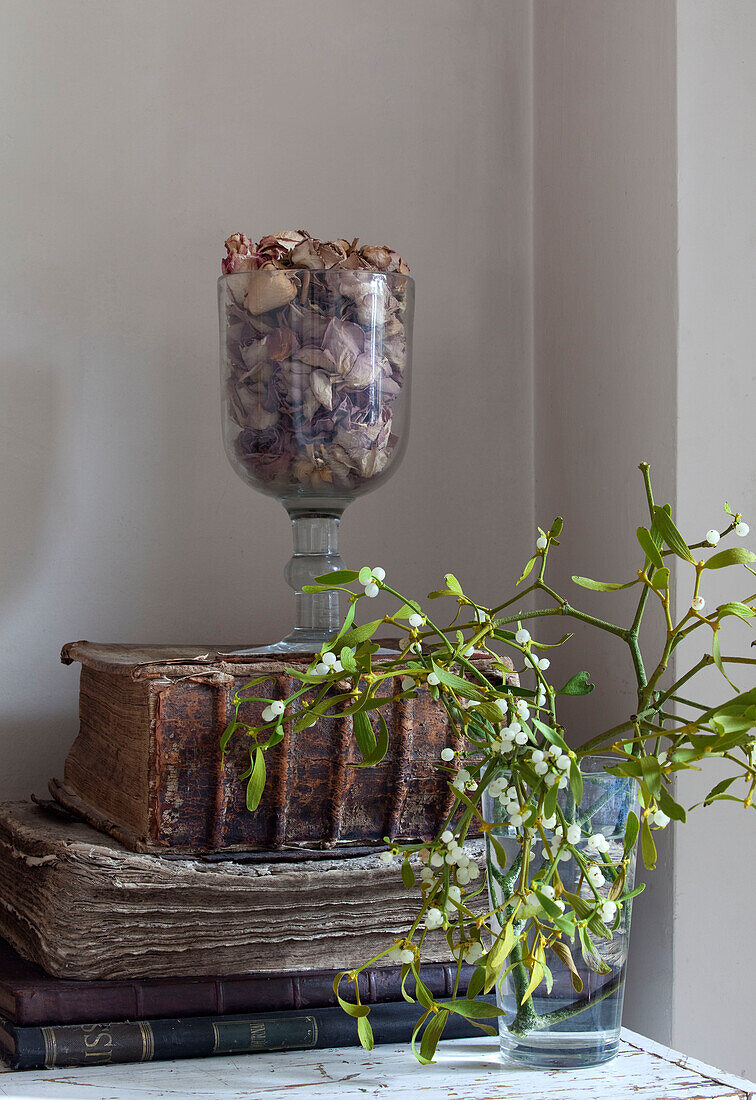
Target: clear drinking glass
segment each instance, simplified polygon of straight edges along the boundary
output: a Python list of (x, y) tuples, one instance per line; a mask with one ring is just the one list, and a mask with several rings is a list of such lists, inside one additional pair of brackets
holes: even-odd
[(293, 631), (277, 644), (240, 653), (313, 652), (329, 641), (340, 625), (338, 593), (303, 593), (302, 588), (317, 576), (343, 567), (338, 548), (339, 521), (345, 508), (355, 497), (381, 486), (398, 466), (406, 447), (409, 422), (414, 281), (408, 275), (349, 269), (301, 270), (266, 268), (221, 276), (218, 282), (221, 338), (222, 421), (225, 451), (233, 468), (247, 484), (278, 499), (290, 514), (295, 549), (284, 574), (295, 593), (296, 619)]
[[(589, 1067), (611, 1060), (618, 1050), (624, 992), (632, 900), (620, 907), (619, 924), (609, 941), (590, 934), (596, 955), (588, 965), (577, 938), (569, 945), (583, 989), (577, 993), (569, 970), (552, 954), (547, 960), (554, 977), (550, 994), (543, 982), (526, 1002), (522, 999), (528, 980), (520, 964), (522, 948), (518, 945), (504, 965), (513, 969), (500, 983), (497, 993), (499, 1006), (506, 1012), (499, 1020), (500, 1046), (505, 1062), (541, 1068)], [(576, 846), (589, 862), (603, 863), (606, 882), (598, 892), (608, 896), (614, 878), (609, 866), (622, 864), (625, 828), (629, 811), (637, 811), (636, 786), (632, 779), (605, 774), (603, 768), (617, 760), (605, 757), (585, 757), (580, 764), (584, 785), (581, 803), (577, 807), (568, 788), (560, 792), (558, 802), (568, 822), (580, 824), (584, 837)], [(488, 842), (488, 880), (492, 907), (505, 903), (518, 887), (523, 853), (523, 829), (499, 824), (492, 830), (508, 856), (503, 868), (492, 844)], [(593, 894), (574, 857), (558, 862), (558, 876), (566, 891), (593, 901)], [(503, 815), (498, 801), (487, 794), (484, 799), (484, 813), (488, 821), (502, 821)], [(530, 847), (535, 856), (530, 864), (531, 876), (544, 864), (544, 844), (535, 836)], [(601, 832), (609, 844), (603, 856), (588, 845), (588, 837)], [(626, 864), (624, 890), (632, 890), (635, 860), (634, 852)], [(525, 921), (515, 925), (515, 932), (525, 929)]]

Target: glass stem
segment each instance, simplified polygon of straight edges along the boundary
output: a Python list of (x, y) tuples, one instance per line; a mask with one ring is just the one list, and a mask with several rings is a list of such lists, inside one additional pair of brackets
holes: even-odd
[(285, 641), (294, 645), (317, 650), (337, 632), (341, 624), (339, 592), (306, 593), (302, 591), (304, 586), (315, 583), (316, 577), (345, 567), (338, 550), (340, 514), (290, 513), (293, 535), (294, 553), (284, 569), (285, 579), (295, 592), (295, 628)]

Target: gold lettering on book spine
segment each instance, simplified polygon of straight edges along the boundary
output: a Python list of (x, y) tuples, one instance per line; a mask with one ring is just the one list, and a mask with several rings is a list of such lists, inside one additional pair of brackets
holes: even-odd
[(139, 1024), (142, 1040), (142, 1051), (140, 1061), (144, 1062), (153, 1060), (155, 1051), (154, 1040), (154, 1034), (150, 1024), (145, 1022), (140, 1022)]
[[(274, 1041), (275, 1029), (270, 1034), (264, 1020), (236, 1020), (232, 1022), (213, 1022), (213, 1054), (222, 1054), (238, 1052), (267, 1051), (290, 1049), (294, 1046), (303, 1049), (310, 1049), (316, 1046), (318, 1035), (317, 1020), (310, 1016), (302, 1016), (288, 1019), (287, 1023), (292, 1030), (293, 1041)], [(239, 1041), (243, 1034), (244, 1042)], [(245, 1028), (245, 1032), (240, 1031)]]
[(45, 1068), (53, 1068), (56, 1064), (56, 1045), (55, 1028), (43, 1027), (41, 1028), (45, 1049)]
[(81, 1025), (80, 1029), (83, 1036), (84, 1056), (85, 1064), (108, 1064), (112, 1061), (113, 1047), (113, 1036), (107, 1025), (94, 1023), (92, 1024)]

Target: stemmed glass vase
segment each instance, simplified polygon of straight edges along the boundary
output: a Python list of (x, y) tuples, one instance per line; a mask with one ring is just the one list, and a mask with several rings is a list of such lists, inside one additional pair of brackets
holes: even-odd
[(270, 267), (224, 275), (219, 280), (223, 438), (226, 454), (234, 470), (247, 484), (280, 500), (291, 518), (295, 551), (285, 569), (285, 577), (295, 594), (296, 619), (293, 631), (274, 645), (238, 652), (266, 654), (316, 651), (333, 637), (340, 624), (339, 593), (305, 593), (302, 588), (318, 576), (344, 567), (337, 548), (341, 513), (355, 497), (381, 486), (398, 465), (406, 446), (409, 423), (411, 343), (415, 283), (408, 275), (359, 269), (297, 270)]

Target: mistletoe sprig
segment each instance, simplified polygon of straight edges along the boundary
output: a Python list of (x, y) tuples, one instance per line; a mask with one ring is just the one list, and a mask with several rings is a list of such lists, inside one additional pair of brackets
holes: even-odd
[[(432, 843), (395, 843), (380, 856), (387, 863), (400, 859), (403, 884), (411, 890), (419, 873), (421, 896), (417, 914), (408, 932), (358, 968), (340, 973), (333, 984), (341, 1006), (356, 1019), (362, 1045), (371, 1049), (370, 1007), (359, 1002), (358, 973), (382, 959), (401, 964), (403, 994), (423, 1008), (412, 1038), (412, 1048), (421, 1063), (431, 1061), (450, 1014), (461, 1014), (483, 1029), (502, 1010), (481, 998), (511, 973), (518, 1007), (509, 1031), (523, 1035), (584, 1011), (589, 999), (545, 1015), (535, 1012), (532, 995), (543, 982), (550, 991), (556, 963), (568, 969), (577, 994), (583, 986), (573, 952), (578, 949), (586, 968), (600, 974), (611, 973), (601, 949), (622, 926), (624, 908), (639, 891), (626, 886), (638, 844), (647, 870), (656, 866), (655, 831), (687, 816), (671, 790), (674, 775), (714, 757), (728, 762), (731, 774), (711, 788), (703, 804), (725, 799), (753, 807), (756, 782), (756, 687), (740, 693), (731, 679), (740, 671), (751, 675), (756, 658), (721, 653), (722, 622), (733, 617), (749, 625), (756, 614), (756, 591), (706, 610), (705, 581), (710, 571), (731, 568), (752, 588), (756, 555), (739, 544), (712, 552), (728, 535), (747, 537), (748, 525), (725, 504), (729, 525), (696, 543), (686, 543), (667, 506), (655, 504), (648, 464), (641, 463), (649, 522), (638, 528), (639, 566), (635, 577), (618, 583), (573, 576), (576, 586), (607, 593), (636, 587), (639, 596), (632, 620), (626, 627), (580, 610), (546, 581), (549, 554), (559, 545), (562, 519), (539, 531), (535, 549), (514, 588), (531, 583), (504, 601), (487, 607), (470, 598), (452, 573), (428, 601), (449, 597), (457, 608), (451, 622), (442, 627), (425, 607), (391, 587), (382, 568), (337, 571), (321, 577), (308, 591), (344, 591), (350, 603), (341, 630), (307, 667), (286, 669), (299, 686), (284, 700), (245, 694), (268, 677), (254, 679), (235, 699), (236, 713), (223, 736), (223, 748), (239, 729), (251, 738), (246, 805), (256, 810), (265, 786), (265, 754), (283, 738), (284, 721), (304, 730), (327, 713), (351, 714), (362, 767), (377, 764), (387, 752), (389, 735), (381, 710), (395, 700), (426, 690), (444, 708), (458, 748), (445, 747), (438, 764), (453, 794), (453, 805)], [(626, 644), (638, 687), (634, 713), (576, 749), (568, 746), (556, 709), (560, 696), (588, 695), (593, 689), (587, 672), (579, 671), (558, 689), (550, 682), (548, 650), (566, 644), (571, 632), (554, 644), (537, 641), (526, 626), (555, 615), (613, 635)], [(629, 812), (623, 842), (611, 846), (604, 833), (591, 830), (591, 812), (583, 807), (582, 757), (598, 753), (612, 754), (606, 772), (631, 779), (637, 786), (639, 813)], [(419, 972), (425, 938), (441, 928), (458, 963), (454, 997), (438, 1001), (424, 985)], [(713, 707), (695, 698), (694, 678), (712, 664), (727, 683), (725, 698)], [(382, 593), (395, 597), (396, 610), (378, 619), (355, 626), (357, 605)], [(640, 629), (650, 603), (657, 608), (661, 635), (649, 664), (640, 650)], [(668, 672), (679, 645), (694, 634), (706, 640), (704, 654), (690, 668)], [(690, 602), (675, 614), (670, 586), (672, 561), (691, 571)], [(484, 874), (464, 846), (471, 830), (482, 831), (496, 858)], [(387, 623), (403, 634), (397, 652), (379, 656), (375, 633)], [(265, 704), (260, 726), (240, 721), (240, 707), (251, 699)], [(560, 863), (575, 860), (580, 884), (573, 893), (561, 882)], [(458, 989), (462, 963), (478, 964), (464, 996)], [(505, 827), (518, 852), (510, 861), (495, 832)], [(342, 984), (353, 985), (354, 1002), (342, 997)], [(600, 996), (608, 996), (621, 977), (608, 980)], [(542, 597), (545, 606), (529, 606), (528, 596)], [(411, 973), (414, 997), (404, 987)]]

